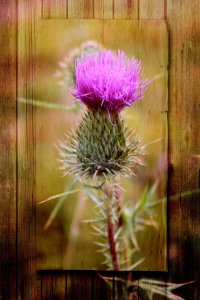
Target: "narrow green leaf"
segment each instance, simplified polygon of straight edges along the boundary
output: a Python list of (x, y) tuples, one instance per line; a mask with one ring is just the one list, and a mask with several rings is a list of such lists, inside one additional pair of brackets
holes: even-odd
[(76, 190), (67, 191), (63, 193), (52, 196), (38, 203), (39, 204), (45, 203), (51, 200), (53, 200), (58, 198), (67, 196), (67, 195), (75, 193), (80, 191), (80, 189), (74, 189)]
[(98, 205), (99, 208), (101, 205), (101, 203), (98, 199), (94, 194), (95, 193), (93, 193), (89, 190), (85, 188), (86, 189), (84, 189), (87, 194), (92, 201), (96, 204)]
[(39, 107), (44, 108), (56, 110), (63, 111), (78, 112), (79, 110), (78, 106), (73, 105), (67, 106), (58, 104), (50, 103), (48, 102), (35, 100), (22, 98), (18, 98), (18, 101), (22, 103), (28, 104)]
[[(58, 212), (62, 206), (67, 197), (69, 193), (68, 194), (61, 197), (55, 206), (50, 215), (44, 227), (45, 231), (49, 227), (56, 216)], [(77, 181), (73, 179), (67, 187), (67, 191), (65, 192), (71, 191), (75, 185)]]

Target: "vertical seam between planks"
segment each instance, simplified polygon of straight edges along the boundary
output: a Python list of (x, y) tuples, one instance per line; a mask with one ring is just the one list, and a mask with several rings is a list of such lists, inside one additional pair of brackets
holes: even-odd
[(138, 20), (140, 20), (140, 0), (137, 0), (138, 6)]
[[(166, 207), (167, 211), (166, 210), (167, 215), (166, 218), (167, 224), (166, 228), (167, 232), (167, 271), (170, 272), (169, 250), (170, 236), (170, 231), (169, 227), (170, 221), (169, 214), (170, 216), (170, 208), (168, 198), (169, 200), (170, 192), (170, 183), (169, 176), (170, 178), (169, 159), (171, 145), (170, 138), (170, 125), (169, 127), (170, 121), (170, 111), (171, 104), (169, 99), (171, 99), (171, 92), (170, 88), (171, 84), (171, 35), (170, 24), (169, 26), (167, 15), (163, 15), (166, 16), (165, 22), (167, 30), (168, 36), (168, 66), (167, 64), (168, 79), (167, 86), (168, 90), (167, 109), (168, 113), (167, 114), (167, 132), (168, 136), (167, 143), (168, 166), (167, 177), (167, 209)], [(165, 10), (167, 7), (167, 0), (165, 0)]]
[(41, 272), (40, 277), (40, 283), (41, 293), (40, 291), (41, 296), (41, 300), (43, 300), (43, 280), (42, 279), (43, 277)]
[(94, 297), (94, 276), (97, 274), (92, 274), (91, 277), (91, 300), (95, 300)]
[(65, 11), (66, 19), (68, 19), (68, 0), (64, 0), (66, 1), (66, 6)]
[(18, 290), (19, 292), (18, 283), (18, 278), (19, 272), (18, 268), (19, 266), (19, 262), (18, 239), (18, 54), (19, 56), (18, 49), (18, 37), (19, 21), (18, 14), (19, 4), (18, 0), (16, 0), (15, 5), (16, 3), (16, 51), (16, 60), (15, 64), (16, 68), (16, 111), (16, 165), (15, 163), (16, 171), (15, 169), (16, 177), (16, 281), (15, 279), (16, 285), (16, 299), (18, 299)]
[(112, 299), (110, 300), (114, 300), (115, 296), (115, 291), (114, 280), (112, 278)]
[(164, 0), (164, 19), (167, 20), (167, 0)]
[(43, 3), (44, 5), (43, 0), (39, 0), (41, 3), (41, 19), (45, 18), (44, 17), (43, 12), (44, 10)]

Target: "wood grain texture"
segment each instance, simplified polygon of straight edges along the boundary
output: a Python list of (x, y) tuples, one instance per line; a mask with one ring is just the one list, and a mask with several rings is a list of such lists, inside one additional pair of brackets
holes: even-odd
[[(199, 225), (200, 203), (198, 195), (194, 195), (187, 198), (182, 197), (183, 191), (191, 191), (199, 187), (199, 174), (200, 164), (199, 151), (200, 133), (199, 128), (200, 120), (199, 107), (200, 103), (199, 99), (200, 89), (199, 81), (200, 75), (200, 62), (199, 58), (200, 44), (199, 34), (200, 26), (200, 1), (176, 1), (168, 0), (167, 20), (170, 31), (170, 51), (169, 88), (169, 97), (170, 101), (169, 106), (169, 151), (171, 166), (171, 171), (169, 175), (169, 194), (179, 194), (179, 200), (170, 203), (169, 207), (170, 211), (169, 216), (169, 233), (170, 243), (169, 247), (170, 269), (170, 276), (184, 280), (192, 279), (199, 283), (200, 278), (199, 271), (200, 260), (199, 241), (198, 233), (199, 231)], [(186, 299), (199, 299), (200, 286), (195, 285), (190, 291), (191, 294), (187, 295)]]
[(113, 19), (114, 13), (114, 1), (112, 0), (94, 0), (94, 19)]
[(138, 0), (122, 0), (124, 1), (118, 0), (114, 0), (114, 19), (138, 19)]
[(67, 17), (67, 0), (41, 0), (42, 2), (42, 18), (45, 19), (66, 19)]
[(93, 0), (68, 0), (68, 18), (71, 19), (90, 19), (94, 18), (94, 5)]
[[(17, 211), (18, 215), (18, 242), (17, 246), (18, 250), (18, 299), (22, 300), (29, 299), (37, 299), (37, 283), (35, 259), (36, 258), (35, 245), (35, 160), (35, 130), (34, 107), (25, 103), (18, 103), (18, 146), (18, 170), (17, 168), (18, 188), (17, 192), (18, 200), (18, 207)], [(30, 0), (26, 1), (20, 0), (18, 3), (18, 69), (17, 77), (18, 81), (18, 98), (22, 97), (25, 99), (32, 99), (33, 97), (34, 60), (34, 25), (36, 14), (36, 7), (34, 1)]]
[(165, 15), (165, 0), (139, 0), (139, 19), (164, 19)]
[(67, 282), (67, 275), (59, 272), (44, 272), (41, 274), (42, 288), (43, 286), (41, 293), (41, 300), (51, 300), (55, 299), (64, 300), (68, 298), (66, 298)]
[(80, 272), (76, 271), (78, 272), (68, 272), (67, 275), (67, 299), (71, 299), (78, 300), (83, 298), (83, 297), (88, 300), (90, 300), (94, 299), (92, 295), (93, 288), (92, 285), (92, 279), (93, 275), (91, 272), (83, 271), (85, 272)]
[[(199, 186), (199, 151), (198, 146), (199, 132), (197, 127), (199, 123), (198, 105), (199, 87), (199, 36), (200, 20), (199, 16), (200, 4), (198, 0), (176, 0), (167, 0), (168, 9), (167, 14), (168, 29), (170, 33), (170, 53), (169, 86), (170, 95), (169, 116), (170, 135), (169, 140), (169, 151), (171, 162), (171, 170), (169, 180), (169, 193), (174, 194), (179, 193), (180, 200), (169, 204), (170, 247), (169, 252), (169, 260), (170, 264), (168, 280), (179, 282), (190, 280), (196, 280), (195, 284), (180, 290), (179, 295), (188, 300), (199, 300), (199, 272), (198, 268), (200, 264), (199, 243), (199, 199), (193, 196), (186, 200), (180, 197), (183, 191), (193, 189)], [(4, 74), (0, 73), (1, 77), (1, 107), (0, 122), (1, 126), (0, 135), (2, 141), (0, 147), (4, 154), (1, 165), (1, 200), (2, 206), (0, 216), (1, 223), (0, 254), (2, 263), (0, 285), (0, 295), (3, 300), (17, 299), (15, 282), (16, 276), (16, 236), (17, 228), (15, 223), (17, 214), (15, 190), (16, 184), (15, 166), (16, 160), (15, 152), (16, 142), (16, 86), (15, 82), (16, 66), (16, 37), (15, 26), (17, 1), (16, 0), (1, 1), (0, 9), (2, 18), (5, 22), (1, 30), (1, 37), (3, 41), (1, 49), (1, 63), (3, 67)], [(28, 222), (34, 222), (34, 210), (30, 209), (30, 198), (26, 196), (28, 203), (28, 214), (19, 213), (20, 234), (19, 252), (22, 253), (22, 244), (25, 248), (25, 256), (20, 255), (21, 262), (17, 271), (20, 276), (20, 281), (33, 271), (34, 259), (31, 259), (29, 250), (33, 237), (33, 232)], [(34, 285), (31, 278), (30, 284), (19, 284), (19, 299), (42, 299), (42, 290), (47, 290), (49, 279), (41, 280), (39, 276), (38, 284)], [(74, 288), (79, 286), (79, 279), (84, 285), (85, 277), (76, 272), (76, 278)], [(28, 120), (30, 109), (27, 105), (26, 109), (20, 109), (20, 114), (24, 112)], [(80, 294), (76, 299), (86, 299), (87, 291)], [(56, 284), (56, 290), (64, 290), (63, 284)], [(55, 299), (54, 294), (46, 292), (50, 299)], [(97, 278), (96, 284), (99, 288), (101, 279)], [(66, 290), (65, 299), (75, 299), (69, 298), (69, 294)], [(73, 15), (82, 15), (79, 11)], [(25, 89), (27, 82), (23, 80)], [(23, 261), (26, 267), (21, 267)], [(21, 69), (23, 76), (25, 71)], [(27, 171), (23, 175), (28, 176)], [(91, 284), (94, 279), (90, 278)], [(20, 194), (22, 195), (22, 186)]]
[[(161, 138), (162, 142), (155, 145), (155, 149), (160, 149), (157, 154), (157, 161), (154, 162), (154, 165), (160, 161), (167, 161), (168, 143), (168, 121), (167, 117), (168, 107), (168, 47), (168, 33), (166, 25), (163, 20), (158, 20), (146, 21), (139, 21), (139, 31), (140, 43), (138, 48), (141, 61), (145, 63), (146, 68), (153, 69), (156, 79), (151, 90), (152, 94), (148, 93), (144, 99), (138, 105), (138, 110), (140, 118), (140, 129), (142, 133), (142, 136), (148, 136), (148, 125), (151, 124), (151, 128), (157, 131), (157, 136)], [(157, 265), (153, 270), (166, 270), (168, 269), (166, 256), (167, 257), (166, 241), (167, 235), (167, 209), (165, 204), (157, 212), (160, 217), (162, 214), (162, 221), (157, 232), (150, 232), (148, 236), (150, 247), (148, 247), (148, 242), (145, 247), (144, 245), (146, 261), (152, 262), (154, 259)], [(162, 170), (162, 183), (160, 186), (160, 197), (166, 197), (167, 189), (167, 184), (168, 170)], [(156, 120), (156, 126), (153, 125), (155, 118)], [(147, 75), (151, 78), (154, 76)], [(149, 138), (149, 140), (153, 140), (153, 138)], [(159, 259), (163, 256), (163, 260)], [(160, 51), (155, 50), (160, 48)]]
[[(114, 282), (112, 281), (111, 280), (109, 284), (106, 282), (101, 278), (100, 277), (98, 273), (94, 272), (93, 271), (92, 278), (93, 290), (93, 294), (92, 299), (99, 300), (113, 300), (115, 299), (114, 294)], [(106, 276), (113, 275), (108, 272), (104, 272), (100, 274)]]
[(0, 203), (1, 207), (0, 212), (0, 299), (10, 300), (16, 298), (17, 290), (16, 282), (17, 272), (17, 253), (16, 249), (17, 237), (16, 218), (17, 206), (16, 193), (17, 189), (16, 166), (16, 144), (17, 140), (16, 119), (17, 116), (16, 111), (16, 55), (17, 51), (16, 44), (17, 37), (16, 24), (17, 18), (15, 1), (9, 0), (11, 1), (2, 1), (0, 7), (1, 24), (0, 39), (1, 44), (0, 53), (0, 95), (1, 99), (0, 108)]

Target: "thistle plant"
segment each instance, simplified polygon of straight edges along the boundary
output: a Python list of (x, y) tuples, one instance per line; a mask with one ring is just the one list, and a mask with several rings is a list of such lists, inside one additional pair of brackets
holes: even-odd
[(85, 105), (85, 112), (81, 122), (76, 131), (71, 133), (61, 146), (61, 152), (64, 174), (73, 174), (76, 182), (81, 183), (89, 197), (96, 205), (95, 210), (98, 217), (93, 221), (93, 228), (100, 239), (96, 243), (100, 246), (100, 250), (105, 257), (105, 263), (108, 269), (120, 270), (124, 269), (131, 270), (144, 260), (142, 259), (131, 265), (133, 253), (139, 249), (131, 223), (136, 215), (136, 211), (129, 214), (121, 206), (118, 190), (121, 176), (129, 176), (134, 173), (134, 169), (136, 165), (141, 164), (141, 159), (145, 152), (145, 146), (141, 141), (136, 134), (132, 134), (125, 125), (121, 113), (122, 109), (130, 106), (137, 100), (142, 98), (151, 80), (142, 78), (142, 69), (141, 62), (134, 58), (127, 60), (123, 51), (113, 51), (109, 50), (96, 53), (91, 53), (78, 58), (75, 65), (76, 73), (76, 83), (75, 88), (72, 94), (81, 103)]
[(144, 147), (136, 135), (131, 137), (130, 133), (126, 127), (120, 114), (121, 110), (126, 106), (130, 106), (137, 100), (141, 99), (150, 81), (141, 78), (141, 62), (134, 58), (130, 61), (125, 59), (125, 53), (121, 51), (115, 52), (110, 50), (84, 56), (76, 60), (76, 84), (75, 89), (72, 93), (77, 100), (86, 105), (86, 112), (78, 129), (73, 135), (70, 141), (65, 143), (62, 154), (64, 163), (64, 169), (69, 172), (82, 179), (83, 177), (90, 178), (107, 179), (123, 175), (132, 174), (132, 165), (140, 163), (140, 158), (144, 153)]
[[(127, 106), (131, 106), (135, 101), (142, 98), (151, 81), (142, 79), (142, 72), (141, 63), (135, 59), (127, 61), (123, 52), (106, 51), (81, 57), (76, 61), (76, 85), (73, 94), (78, 100), (86, 106), (83, 118), (77, 130), (67, 137), (61, 147), (62, 161), (64, 174), (73, 173), (75, 177), (64, 193), (50, 197), (46, 201), (60, 197), (46, 224), (46, 229), (54, 218), (63, 203), (71, 194), (83, 189), (95, 206), (93, 208), (96, 214), (96, 218), (91, 220), (83, 220), (92, 224), (95, 236), (95, 241), (105, 258), (104, 263), (107, 269), (118, 270), (134, 270), (145, 258), (135, 260), (133, 256), (136, 252), (140, 253), (140, 246), (137, 240), (137, 232), (145, 230), (146, 226), (156, 226), (156, 221), (151, 219), (155, 207), (166, 202), (166, 197), (155, 202), (156, 190), (159, 184), (159, 179), (149, 188), (145, 189), (140, 198), (133, 206), (126, 206), (121, 202), (120, 177), (125, 175), (130, 176), (136, 165), (140, 164), (146, 148), (136, 134), (130, 134), (124, 123), (121, 114), (122, 109)], [(146, 279), (142, 279), (138, 281), (129, 281), (125, 282), (127, 288), (126, 295), (131, 299), (139, 294), (145, 299), (153, 299), (154, 294), (162, 295), (170, 299), (184, 299), (173, 294), (173, 290), (184, 285)], [(114, 277), (115, 281), (123, 281), (123, 279)], [(175, 195), (172, 200), (178, 199), (180, 195)], [(145, 212), (149, 215), (149, 219), (143, 216)], [(183, 195), (187, 197), (191, 192), (187, 192)], [(107, 281), (114, 278), (103, 278)]]
[(100, 274), (98, 274), (101, 278), (109, 284), (109, 282), (114, 280), (114, 281), (123, 284), (122, 293), (120, 293), (120, 299), (133, 299), (152, 300), (154, 299), (154, 295), (161, 295), (159, 296), (166, 298), (164, 299), (179, 300), (183, 300), (185, 299), (179, 296), (174, 293), (174, 290), (182, 287), (186, 285), (194, 283), (194, 281), (179, 284), (170, 282), (162, 281), (159, 280), (142, 278), (138, 280), (134, 280), (126, 279), (118, 277), (109, 277), (103, 276)]

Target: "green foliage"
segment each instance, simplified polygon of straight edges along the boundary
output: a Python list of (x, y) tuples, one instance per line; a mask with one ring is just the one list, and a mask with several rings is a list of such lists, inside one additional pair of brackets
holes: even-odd
[(140, 298), (142, 295), (142, 299), (152, 300), (154, 299), (154, 295), (160, 295), (166, 298), (166, 299), (175, 300), (183, 300), (185, 299), (173, 293), (174, 290), (183, 286), (186, 285), (193, 283), (193, 281), (185, 283), (179, 284), (161, 281), (157, 280), (147, 279), (143, 278), (138, 280), (132, 281), (124, 279), (117, 277), (105, 277), (98, 273), (98, 275), (110, 285), (110, 281), (114, 281), (123, 283), (126, 288), (126, 292), (125, 293), (129, 295), (128, 296), (132, 293), (131, 292), (135, 291), (136, 296)]

